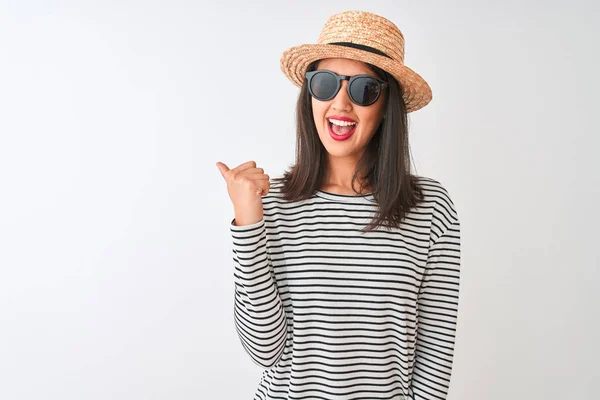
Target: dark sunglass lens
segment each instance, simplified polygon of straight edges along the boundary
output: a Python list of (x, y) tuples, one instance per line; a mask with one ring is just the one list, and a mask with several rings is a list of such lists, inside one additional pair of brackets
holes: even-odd
[(311, 83), (311, 89), (314, 95), (317, 99), (324, 100), (330, 99), (334, 94), (337, 86), (337, 82), (336, 78), (332, 74), (325, 72), (320, 72), (315, 74), (312, 78)]
[(380, 93), (381, 88), (377, 80), (367, 77), (359, 77), (353, 81), (349, 88), (351, 97), (357, 104), (362, 105), (369, 105), (373, 103), (378, 97)]

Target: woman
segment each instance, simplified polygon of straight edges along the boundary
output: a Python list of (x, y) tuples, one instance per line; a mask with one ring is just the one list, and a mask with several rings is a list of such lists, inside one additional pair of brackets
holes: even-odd
[(460, 244), (458, 214), (446, 189), (434, 179), (412, 175), (409, 157), (407, 113), (420, 109), (431, 100), (431, 89), (420, 76), (403, 65), (404, 38), (396, 26), (385, 18), (368, 12), (348, 11), (328, 18), (317, 43), (293, 47), (282, 54), (281, 67), (288, 78), (302, 89), (297, 104), (297, 142), (296, 163), (280, 179), (271, 179), (252, 160), (230, 170), (225, 164), (217, 163), (226, 182), (236, 215), (231, 224), (235, 270), (234, 322), (242, 344), (253, 361), (264, 369), (254, 399), (446, 399), (451, 373), (458, 303)]

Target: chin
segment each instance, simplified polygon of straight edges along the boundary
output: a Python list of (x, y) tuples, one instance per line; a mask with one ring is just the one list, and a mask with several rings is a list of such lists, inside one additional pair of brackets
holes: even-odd
[(325, 146), (325, 148), (327, 152), (330, 156), (337, 157), (348, 157), (353, 155), (354, 153), (354, 148), (350, 147), (339, 148), (343, 146), (344, 145), (337, 145), (337, 147), (334, 143), (334, 146)]

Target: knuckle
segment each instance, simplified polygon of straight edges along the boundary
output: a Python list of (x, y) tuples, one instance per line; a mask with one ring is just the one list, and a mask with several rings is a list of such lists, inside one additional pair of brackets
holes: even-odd
[(244, 177), (238, 173), (235, 173), (232, 177), (232, 181), (236, 183), (238, 183), (242, 182)]

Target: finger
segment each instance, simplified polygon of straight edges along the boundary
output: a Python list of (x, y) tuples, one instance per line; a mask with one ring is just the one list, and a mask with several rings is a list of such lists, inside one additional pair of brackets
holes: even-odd
[(262, 174), (264, 173), (264, 169), (262, 168), (252, 167), (254, 168), (248, 168), (244, 170), (243, 169), (243, 174), (253, 175), (254, 174)]
[(269, 191), (269, 189), (267, 188), (259, 187), (257, 190), (257, 195), (262, 196), (267, 195)]
[(263, 195), (268, 193), (270, 186), (270, 179), (268, 175), (264, 174), (257, 174), (253, 175), (245, 175), (239, 178), (243, 180), (252, 188), (255, 194)]
[(256, 168), (256, 162), (254, 161), (249, 161), (239, 165), (231, 170), (234, 173), (238, 173), (242, 171), (244, 171), (250, 168)]
[(246, 176), (246, 180), (247, 179), (252, 182), (252, 184), (256, 188), (258, 188), (262, 190), (263, 195), (268, 193), (270, 186), (270, 179), (268, 175), (264, 174), (255, 174), (257, 175)]
[(249, 168), (241, 171), (237, 171), (235, 168), (231, 170), (231, 174), (232, 174), (238, 177), (252, 177), (256, 175), (260, 175), (264, 174), (264, 170), (261, 168)]
[(248, 179), (257, 180), (268, 180), (270, 179), (269, 175), (266, 174), (261, 172), (258, 172), (249, 174), (244, 173), (244, 176), (250, 178)]
[(221, 162), (217, 162), (216, 165), (220, 172), (223, 177), (225, 177), (225, 173), (229, 171), (230, 170), (227, 165)]
[(270, 182), (268, 178), (268, 176), (265, 177), (267, 178), (260, 179), (256, 181), (258, 187), (257, 194), (261, 196), (268, 194), (270, 187)]

